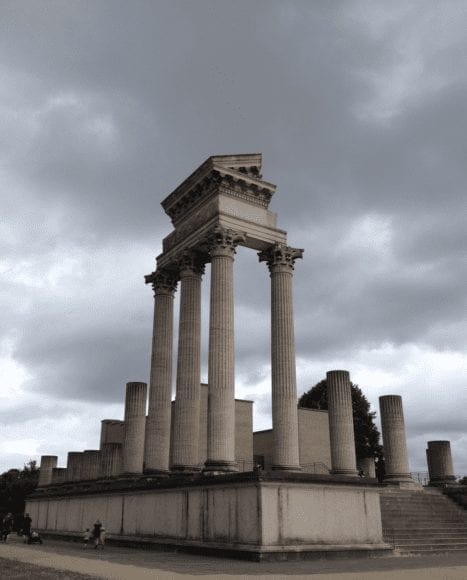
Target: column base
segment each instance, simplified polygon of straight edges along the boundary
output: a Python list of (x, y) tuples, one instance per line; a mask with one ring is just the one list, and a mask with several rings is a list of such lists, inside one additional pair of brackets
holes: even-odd
[(456, 483), (456, 477), (454, 476), (446, 476), (446, 477), (430, 479), (428, 486), (436, 486), (451, 485), (455, 483)]
[(144, 475), (148, 475), (158, 477), (164, 478), (165, 477), (169, 477), (170, 473), (170, 471), (169, 470), (165, 470), (155, 469), (147, 468), (149, 469), (144, 469)]
[(238, 472), (238, 464), (234, 461), (208, 460), (205, 464), (203, 470), (203, 474), (210, 475), (219, 475), (227, 473)]
[(421, 489), (423, 485), (414, 480), (407, 474), (392, 474), (383, 478), (383, 483), (403, 489)]
[(175, 464), (171, 466), (171, 470), (172, 474), (178, 474), (182, 473), (189, 474), (198, 473), (201, 471), (201, 467), (198, 465), (191, 465)]
[(278, 471), (297, 472), (301, 472), (303, 468), (299, 465), (282, 465), (278, 464), (276, 465), (272, 465), (271, 468), (274, 471)]
[(358, 476), (358, 472), (357, 470), (349, 469), (331, 469), (330, 472), (331, 475), (341, 475), (353, 477), (357, 477)]

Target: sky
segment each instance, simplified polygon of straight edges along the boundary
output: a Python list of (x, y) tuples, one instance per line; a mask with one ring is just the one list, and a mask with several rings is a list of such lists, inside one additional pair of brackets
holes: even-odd
[[(153, 295), (143, 276), (153, 271), (163, 238), (173, 230), (159, 203), (210, 155), (262, 152), (264, 179), (278, 186), (269, 208), (278, 214), (278, 227), (287, 231), (289, 244), (305, 250), (293, 273), (298, 395), (309, 389), (333, 369), (347, 369), (379, 415), (378, 397), (385, 394), (402, 395), (411, 471), (426, 471), (426, 441), (450, 439), (456, 474), (467, 475), (467, 166), (466, 162), (467, 74), (467, 4), (462, 1), (399, 1), (209, 0), (97, 1), (1, 0), (0, 9), (0, 473), (46, 454), (58, 454), (60, 466), (65, 466), (67, 451), (98, 448), (101, 418), (122, 418), (125, 382), (148, 381), (152, 327)], [(270, 427), (270, 283), (267, 268), (252, 250), (238, 248), (235, 264), (236, 397), (253, 400), (255, 429)], [(203, 381), (207, 381), (207, 347), (209, 267), (203, 281)]]

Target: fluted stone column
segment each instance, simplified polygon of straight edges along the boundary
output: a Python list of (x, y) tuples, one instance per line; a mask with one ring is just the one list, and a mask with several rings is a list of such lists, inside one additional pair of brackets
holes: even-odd
[(100, 450), (84, 450), (83, 467), (83, 471), (80, 477), (84, 480), (94, 480), (99, 477), (100, 465)]
[(122, 444), (116, 443), (104, 443), (101, 450), (100, 459), (100, 477), (104, 478), (115, 477), (122, 473)]
[(204, 263), (196, 253), (188, 250), (181, 255), (179, 260), (180, 292), (180, 306), (177, 365), (176, 394), (173, 419), (174, 423), (172, 447), (172, 462), (171, 469), (175, 471), (196, 471), (200, 469), (198, 448), (199, 436), (200, 393), (201, 372), (200, 357), (201, 327), (201, 280), (204, 269)]
[(426, 450), (430, 484), (431, 485), (442, 485), (456, 481), (452, 459), (450, 441), (429, 441), (427, 450)]
[(173, 304), (177, 281), (173, 273), (165, 270), (159, 270), (145, 277), (146, 283), (151, 283), (154, 291), (154, 311), (153, 334), (150, 379), (149, 408), (146, 426), (144, 459), (146, 472), (168, 472), (169, 468), (170, 435), (171, 421), (172, 370), (173, 362)]
[(52, 483), (53, 469), (57, 467), (58, 457), (49, 455), (43, 455), (41, 457), (39, 475), (38, 483), (38, 487), (46, 486)]
[(82, 458), (83, 452), (74, 452), (72, 451), (67, 453), (67, 467), (66, 480), (71, 482), (72, 481), (77, 481), (81, 479), (81, 474)]
[(99, 449), (102, 450), (103, 446), (108, 443), (118, 443), (122, 444), (124, 437), (124, 421), (120, 420), (110, 419), (105, 419), (101, 421), (101, 425), (100, 444)]
[(376, 476), (375, 461), (374, 457), (367, 457), (357, 461), (357, 468), (363, 470), (365, 477), (375, 478)]
[(395, 395), (386, 395), (379, 398), (383, 442), (385, 462), (385, 474), (384, 481), (391, 482), (412, 482), (408, 460), (402, 400), (401, 396)]
[(272, 469), (277, 469), (295, 471), (300, 470), (299, 457), (298, 424), (295, 350), (294, 329), (292, 279), (295, 259), (303, 257), (303, 250), (289, 247), (284, 245), (276, 244), (271, 248), (258, 254), (260, 261), (266, 261), (269, 268), (271, 280), (271, 351), (272, 373), (272, 411), (273, 433), (273, 460)]
[(126, 386), (125, 411), (124, 415), (125, 429), (125, 433), (123, 447), (123, 473), (136, 474), (143, 472), (145, 430), (146, 416), (147, 384), (143, 382), (129, 382)]
[(211, 278), (208, 373), (209, 395), (207, 459), (204, 470), (209, 473), (236, 471), (237, 467), (235, 460), (235, 392), (234, 345), (234, 310), (233, 287), (233, 267), (235, 247), (246, 238), (236, 232), (218, 227), (208, 236), (208, 246), (211, 259)]
[(328, 400), (329, 429), (330, 435), (331, 459), (331, 473), (336, 474), (357, 476), (354, 428), (352, 410), (351, 387), (349, 373), (344, 370), (327, 371), (326, 379)]
[(52, 477), (51, 484), (55, 485), (56, 484), (60, 484), (66, 482), (67, 478), (67, 469), (65, 468), (58, 468), (58, 467), (52, 469)]

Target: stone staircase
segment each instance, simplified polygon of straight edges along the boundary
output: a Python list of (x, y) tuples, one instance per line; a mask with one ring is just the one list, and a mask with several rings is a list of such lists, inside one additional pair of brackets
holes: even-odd
[(467, 512), (457, 505), (450, 499), (435, 489), (425, 489), (413, 490), (389, 488), (381, 492), (380, 499), (384, 539), (396, 549), (399, 554), (425, 554), (438, 552), (467, 551)]

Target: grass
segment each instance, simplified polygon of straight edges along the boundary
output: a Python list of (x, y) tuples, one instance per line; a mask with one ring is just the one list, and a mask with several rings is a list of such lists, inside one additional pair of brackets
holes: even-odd
[(0, 578), (4, 580), (85, 580), (95, 579), (99, 577), (62, 570), (59, 570), (6, 559), (0, 557)]

